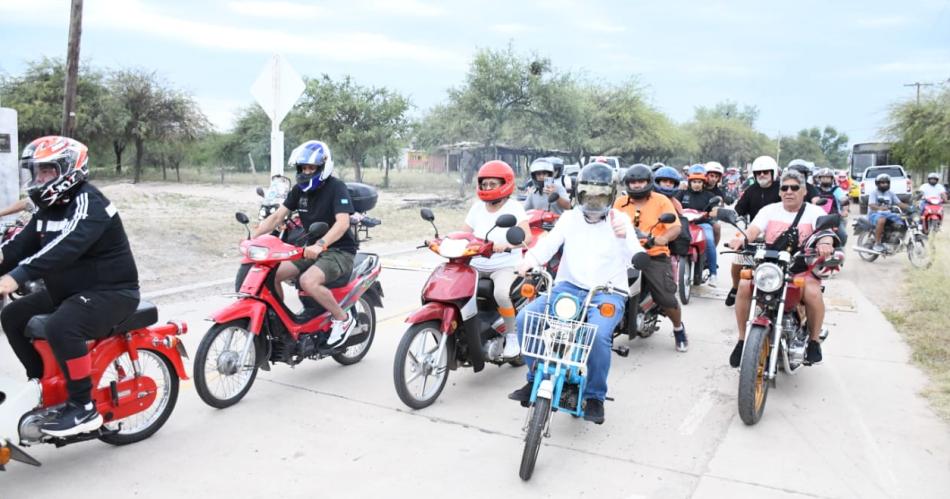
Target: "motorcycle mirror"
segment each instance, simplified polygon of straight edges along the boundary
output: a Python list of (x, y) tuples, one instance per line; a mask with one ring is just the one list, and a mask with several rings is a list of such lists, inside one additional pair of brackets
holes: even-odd
[(829, 203), (829, 199), (825, 198), (821, 198), (812, 204), (814, 204), (817, 206), (823, 206)]
[(261, 197), (265, 197), (265, 193), (263, 188), (260, 186), (259, 185), (256, 189), (256, 191), (257, 195)]
[(557, 192), (552, 192), (548, 197), (548, 203), (552, 203), (557, 202), (560, 196)]
[(324, 222), (315, 222), (309, 226), (308, 231), (309, 236), (314, 239), (318, 239), (326, 234), (329, 230), (329, 225)]
[(522, 244), (525, 239), (525, 232), (521, 227), (515, 226), (508, 229), (506, 233), (506, 238), (509, 244), (514, 246), (518, 246)]
[(828, 230), (835, 229), (839, 226), (840, 222), (840, 214), (830, 214), (821, 216), (817, 219), (816, 224), (815, 230)]
[(672, 213), (664, 213), (659, 216), (658, 222), (665, 224), (669, 224), (674, 223), (677, 219), (676, 215)]
[(717, 213), (717, 219), (734, 225), (738, 222), (738, 217), (737, 213), (733, 210), (725, 208), (720, 208)]
[(431, 209), (427, 208), (422, 208), (420, 211), (420, 215), (422, 219), (429, 222), (433, 222), (435, 218), (434, 214)]
[(640, 270), (644, 269), (648, 264), (649, 266), (650, 259), (649, 255), (645, 252), (640, 252), (633, 256), (632, 262), (634, 267)]
[(716, 197), (711, 198), (709, 202), (706, 207), (705, 211), (709, 211), (711, 210), (722, 203), (722, 197), (718, 196), (714, 196)]
[(497, 227), (506, 228), (514, 227), (517, 223), (517, 220), (515, 216), (511, 214), (505, 214), (498, 217), (495, 224)]
[(235, 217), (238, 222), (245, 225), (249, 223), (249, 219), (247, 215), (242, 212), (236, 212)]

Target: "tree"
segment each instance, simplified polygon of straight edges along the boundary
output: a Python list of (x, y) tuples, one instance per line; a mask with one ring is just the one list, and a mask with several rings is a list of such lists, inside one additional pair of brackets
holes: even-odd
[(829, 163), (822, 150), (819, 141), (812, 136), (808, 134), (808, 130), (801, 130), (797, 136), (793, 137), (780, 137), (780, 154), (777, 160), (781, 166), (794, 159), (801, 159), (815, 163), (817, 165), (828, 165)]
[(924, 173), (936, 170), (942, 165), (950, 164), (950, 87), (945, 87), (938, 94), (925, 95), (917, 105), (913, 100), (893, 105), (889, 114), (889, 124), (886, 131), (894, 142), (893, 153), (908, 170)]
[(754, 107), (746, 106), (740, 111), (737, 104), (730, 102), (718, 103), (714, 108), (700, 107), (696, 109), (695, 118), (686, 128), (693, 136), (697, 145), (699, 158), (703, 161), (715, 160), (725, 165), (740, 166), (750, 162), (756, 157), (774, 152), (774, 144), (768, 137), (752, 128), (759, 112)]

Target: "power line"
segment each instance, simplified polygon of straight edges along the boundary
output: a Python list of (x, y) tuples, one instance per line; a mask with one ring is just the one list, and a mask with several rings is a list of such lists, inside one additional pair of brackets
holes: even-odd
[(907, 87), (916, 86), (916, 104), (919, 105), (920, 97), (920, 89), (923, 85), (924, 87), (929, 86), (934, 86), (934, 83), (926, 82), (928, 83), (920, 82), (913, 82), (915, 83), (904, 84), (903, 86)]

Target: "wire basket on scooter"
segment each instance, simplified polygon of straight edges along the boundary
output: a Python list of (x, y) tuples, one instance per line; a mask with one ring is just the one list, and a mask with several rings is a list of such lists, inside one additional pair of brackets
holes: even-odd
[(558, 362), (581, 369), (585, 368), (597, 331), (597, 326), (593, 324), (571, 320), (564, 320), (542, 313), (527, 311), (525, 321), (521, 347), (523, 356), (535, 358), (542, 361)]

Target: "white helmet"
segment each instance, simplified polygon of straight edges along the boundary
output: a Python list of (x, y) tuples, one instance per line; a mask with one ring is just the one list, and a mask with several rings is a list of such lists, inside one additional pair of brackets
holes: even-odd
[(544, 158), (540, 158), (533, 161), (530, 166), (529, 171), (531, 175), (538, 172), (547, 172), (553, 176), (554, 174), (554, 166), (548, 159)]
[(721, 176), (724, 175), (724, 167), (718, 162), (714, 161), (710, 161), (705, 164), (705, 169), (707, 174), (712, 173), (717, 173)]
[(753, 177), (756, 172), (765, 171), (771, 171), (773, 174), (773, 180), (777, 180), (780, 172), (778, 165), (775, 159), (770, 156), (758, 156), (753, 162), (750, 168), (750, 173)]
[[(305, 192), (320, 187), (333, 173), (333, 163), (331, 151), (325, 143), (317, 140), (309, 140), (296, 147), (291, 153), (288, 161), (288, 165), (295, 168), (297, 173), (297, 182)], [(311, 174), (305, 174), (302, 170), (302, 165), (314, 165), (318, 170)]]

